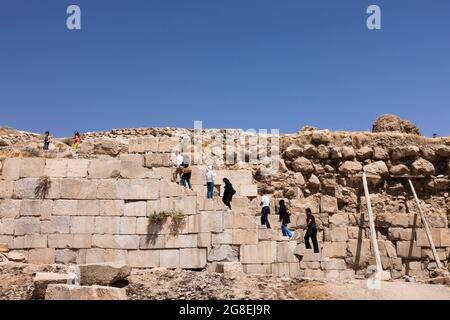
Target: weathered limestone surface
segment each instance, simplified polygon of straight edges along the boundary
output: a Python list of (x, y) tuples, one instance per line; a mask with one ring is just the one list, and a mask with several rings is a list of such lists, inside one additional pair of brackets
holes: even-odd
[(126, 290), (122, 288), (119, 288), (95, 285), (91, 286), (82, 286), (59, 284), (50, 284), (47, 288), (45, 296), (45, 300), (127, 300)]
[[(411, 175), (421, 177), (413, 181), (432, 231), (432, 237), (442, 263), (448, 268), (450, 253), (449, 214), (450, 146), (446, 139), (430, 140), (399, 134), (336, 133), (312, 130), (282, 137), (280, 147), (280, 169), (268, 177), (260, 176), (262, 161), (251, 164), (241, 163), (227, 169), (223, 164), (214, 162), (216, 189), (215, 200), (206, 200), (205, 170), (207, 161), (200, 165), (194, 164), (192, 174), (193, 192), (173, 182), (173, 150), (179, 148), (178, 139), (166, 134), (155, 136), (138, 131), (126, 137), (124, 147), (105, 145), (100, 158), (94, 149), (101, 147), (96, 142), (80, 151), (80, 158), (8, 158), (0, 160), (0, 241), (10, 252), (31, 263), (91, 263), (122, 262), (136, 268), (157, 267), (225, 270), (228, 264), (246, 272), (271, 273), (286, 276), (302, 275), (333, 280), (343, 280), (365, 275), (367, 267), (374, 264), (365, 199), (361, 191), (361, 172), (369, 173), (369, 187), (383, 268), (391, 272), (392, 278), (401, 278), (404, 274), (426, 276), (435, 269), (436, 264), (407, 182), (395, 176)], [(303, 246), (306, 223), (304, 211), (310, 207), (316, 219), (320, 252), (316, 254)], [(293, 238), (282, 237), (277, 213), (278, 199), (285, 199), (291, 216), (290, 229), (295, 232)], [(271, 196), (270, 230), (260, 225), (259, 190), (263, 189)], [(232, 201), (233, 212), (226, 212), (220, 197), (223, 193), (223, 177), (228, 177), (237, 191)], [(35, 192), (43, 176), (49, 176), (51, 183), (48, 191), (42, 200)], [(183, 211), (180, 220), (171, 215)], [(184, 154), (192, 161), (193, 155)]]

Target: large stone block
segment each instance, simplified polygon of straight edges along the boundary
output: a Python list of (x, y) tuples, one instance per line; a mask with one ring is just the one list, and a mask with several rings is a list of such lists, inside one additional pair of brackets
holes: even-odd
[[(325, 241), (338, 242), (344, 242), (348, 240), (348, 234), (347, 227), (343, 226), (345, 227), (328, 228), (324, 229), (324, 239)], [(356, 227), (356, 228), (360, 229), (357, 227)]]
[[(13, 197), (20, 199), (33, 199), (38, 198), (39, 195), (36, 194), (36, 188), (38, 187), (40, 179), (36, 178), (24, 178), (26, 179), (21, 179), (14, 182), (14, 186)], [(46, 192), (45, 198), (50, 199), (56, 199), (60, 197), (60, 183), (59, 179), (50, 179), (50, 186), (47, 193)]]
[[(422, 247), (431, 247), (426, 233), (424, 229), (420, 229), (416, 231), (417, 239), (417, 246)], [(437, 229), (431, 228), (430, 230), (432, 239), (435, 247), (440, 247), (441, 245), (441, 229)]]
[(139, 249), (139, 236), (135, 235), (113, 235), (106, 234), (102, 235), (93, 235), (92, 241), (93, 247), (108, 249), (118, 249), (131, 250), (135, 250)]
[[(211, 243), (214, 245), (225, 244), (233, 244), (233, 230), (224, 230), (223, 232), (219, 233), (212, 233)], [(252, 243), (245, 243), (248, 244), (254, 244)], [(239, 238), (242, 235), (238, 235)]]
[(133, 179), (154, 178), (158, 178), (159, 176), (157, 173), (144, 167), (144, 158), (142, 155), (134, 154), (129, 154), (125, 155), (121, 155), (121, 162), (120, 175), (122, 178)]
[(83, 285), (112, 285), (125, 279), (131, 274), (131, 267), (123, 262), (118, 262), (114, 263), (96, 263), (82, 264), (78, 266), (80, 273), (80, 284)]
[(86, 234), (74, 234), (73, 237), (73, 243), (72, 248), (75, 249), (88, 249), (92, 247), (92, 235)]
[(163, 167), (168, 167), (173, 166), (172, 159), (170, 153), (147, 153), (145, 156), (145, 166), (150, 168)]
[(70, 217), (66, 216), (54, 216), (48, 221), (43, 221), (41, 225), (41, 233), (46, 234), (56, 234), (54, 233), (62, 234), (66, 234), (70, 233)]
[(95, 286), (81, 286), (62, 284), (50, 284), (47, 288), (45, 296), (45, 300), (127, 300), (126, 290), (123, 288), (118, 288), (93, 285)]
[(95, 221), (93, 216), (72, 216), (71, 219), (71, 233), (78, 234), (93, 234), (95, 225), (94, 222)]
[(20, 216), (40, 216), (41, 202), (41, 200), (23, 200), (21, 203), (20, 212)]
[(48, 247), (51, 248), (72, 248), (73, 246), (73, 235), (71, 234), (50, 234), (48, 237)]
[(183, 190), (181, 186), (175, 183), (169, 181), (163, 180), (161, 180), (160, 185), (160, 197), (177, 197), (181, 195)]
[(120, 216), (124, 214), (124, 201), (122, 200), (99, 200), (99, 214), (102, 216)]
[(335, 214), (330, 216), (329, 219), (329, 223), (331, 227), (334, 227), (347, 226), (349, 222), (349, 219), (348, 214), (344, 213), (339, 213), (341, 214)]
[(257, 186), (256, 184), (252, 185), (240, 185), (239, 190), (239, 195), (242, 196), (251, 197), (255, 197), (258, 195)]
[(77, 215), (77, 208), (78, 202), (75, 200), (55, 200), (53, 204), (53, 208), (52, 213), (53, 216), (73, 216)]
[(324, 257), (335, 258), (345, 258), (346, 256), (346, 246), (347, 248), (346, 242), (328, 242), (323, 244), (322, 252), (322, 256)]
[(69, 178), (71, 179), (61, 179), (61, 198), (66, 199), (96, 199), (97, 193), (97, 189), (98, 185), (97, 181), (89, 180), (75, 179)]
[(125, 216), (144, 217), (147, 215), (147, 202), (145, 201), (133, 201), (131, 202), (126, 202), (124, 206), (124, 214)]
[(23, 218), (15, 219), (14, 221), (15, 225), (14, 226), (14, 233), (16, 236), (39, 233), (40, 231), (40, 222), (39, 218), (31, 217), (21, 217)]
[(397, 256), (402, 258), (409, 259), (419, 259), (421, 256), (421, 249), (422, 248), (417, 245), (416, 241), (397, 241), (396, 246), (397, 244)]
[(190, 269), (200, 269), (205, 267), (206, 265), (206, 249), (204, 248), (188, 248), (186, 249), (181, 249), (180, 252), (180, 266), (181, 268)]
[(100, 179), (117, 178), (120, 174), (121, 164), (120, 160), (112, 159), (105, 159), (101, 158), (99, 159), (95, 159), (91, 161), (88, 167), (88, 178), (93, 179)]
[(45, 176), (54, 177), (67, 177), (68, 159), (46, 159), (45, 162), (44, 174)]
[(18, 218), (20, 214), (21, 200), (5, 199), (4, 200), (0, 200), (0, 219), (7, 218)]
[(283, 242), (277, 242), (277, 254), (276, 261), (279, 262), (287, 262), (298, 263), (299, 259), (294, 255), (294, 251), (297, 246), (297, 242), (295, 241), (285, 241)]
[(76, 264), (77, 262), (78, 255), (77, 250), (67, 249), (55, 249), (55, 263), (58, 264), (66, 264), (64, 265)]
[(197, 234), (178, 234), (176, 235), (166, 235), (165, 238), (165, 248), (188, 248), (197, 247)]
[(120, 199), (129, 200), (145, 200), (158, 199), (159, 195), (159, 180), (153, 179), (148, 179), (144, 180), (140, 179), (119, 179), (117, 183), (117, 189), (118, 195)]
[(0, 181), (0, 199), (3, 198), (11, 198), (13, 194), (13, 182), (11, 181)]
[(238, 245), (245, 244), (245, 245), (256, 244), (258, 243), (258, 230), (256, 229), (233, 229), (232, 232), (232, 242), (234, 245)]
[(120, 228), (120, 217), (106, 216), (98, 216), (96, 217), (95, 218), (95, 226), (94, 233), (97, 234), (119, 234)]
[(99, 200), (78, 200), (77, 207), (77, 215), (80, 216), (98, 216), (99, 214), (100, 205)]
[(17, 180), (20, 178), (20, 170), (21, 162), (20, 158), (6, 158), (3, 163), (2, 172), (1, 170), (3, 179), (8, 181)]
[(170, 153), (174, 153), (175, 151), (180, 150), (181, 146), (180, 142), (180, 138), (176, 137), (162, 136), (159, 138), (158, 151), (159, 152)]
[(243, 264), (243, 269), (245, 273), (252, 274), (272, 274), (272, 264), (270, 263), (261, 264), (263, 263), (257, 263), (255, 264)]
[(277, 242), (273, 241), (263, 241), (255, 245), (244, 245), (240, 246), (240, 261), (243, 263), (272, 263), (276, 261), (277, 255), (276, 257)]
[(160, 267), (167, 268), (179, 268), (180, 266), (180, 250), (178, 249), (171, 249), (167, 250), (161, 250), (159, 251), (160, 255)]
[(211, 233), (198, 233), (198, 239), (197, 246), (201, 248), (207, 248), (211, 247), (212, 243), (212, 237)]
[(47, 235), (33, 234), (35, 235), (28, 235), (17, 237), (14, 238), (13, 248), (16, 249), (20, 249), (41, 248), (47, 248), (48, 238), (47, 240)]
[(209, 262), (220, 261), (238, 261), (239, 259), (239, 247), (235, 246), (227, 245), (218, 245), (213, 247), (208, 251), (208, 255), (207, 259)]
[(14, 234), (15, 220), (16, 219), (6, 218), (4, 219), (0, 219), (0, 235), (12, 235)]
[(222, 232), (223, 230), (223, 213), (221, 212), (201, 212), (199, 215), (199, 232)]
[(136, 217), (121, 217), (120, 220), (120, 228), (119, 233), (125, 235), (132, 235), (136, 234), (137, 227), (136, 222)]
[(38, 272), (35, 276), (33, 282), (34, 287), (33, 294), (33, 299), (44, 299), (46, 290), (48, 285), (53, 284), (67, 284), (71, 279), (69, 274), (62, 274), (46, 272)]
[(83, 159), (68, 159), (67, 162), (67, 177), (74, 178), (83, 178), (87, 177), (87, 172), (90, 161), (91, 160)]
[(113, 179), (102, 179), (98, 181), (97, 195), (97, 199), (102, 199), (109, 200), (120, 199), (118, 192), (117, 184), (117, 180)]
[(259, 241), (269, 240), (272, 241), (276, 241), (280, 240), (281, 235), (282, 235), (280, 231), (278, 230), (273, 229), (259, 228), (258, 231), (258, 237)]
[(132, 153), (158, 152), (158, 140), (157, 138), (152, 136), (147, 136), (149, 137), (144, 137), (134, 138), (130, 139), (129, 144), (129, 152)]
[(159, 267), (159, 262), (160, 254), (159, 250), (131, 250), (133, 251), (129, 251), (128, 257), (128, 261), (130, 265), (134, 268), (146, 268)]
[(34, 264), (53, 264), (55, 260), (54, 254), (55, 250), (51, 248), (42, 248), (40, 249), (33, 249), (29, 250), (28, 261), (29, 263)]
[(36, 177), (40, 177), (44, 175), (45, 162), (46, 162), (45, 158), (23, 158), (19, 161), (21, 161), (20, 168), (20, 178)]
[(323, 213), (336, 213), (338, 208), (337, 201), (338, 200), (334, 197), (328, 196), (329, 195), (324, 195), (321, 197), (320, 204), (320, 212)]

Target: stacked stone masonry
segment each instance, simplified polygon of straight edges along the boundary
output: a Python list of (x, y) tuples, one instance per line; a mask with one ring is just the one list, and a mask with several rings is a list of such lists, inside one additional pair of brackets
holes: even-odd
[[(404, 175), (419, 177), (413, 180), (423, 204), (439, 257), (448, 268), (450, 255), (449, 145), (420, 146), (406, 143), (390, 148), (359, 141), (354, 136), (340, 137), (339, 143), (331, 133), (314, 131), (282, 138), (280, 169), (271, 177), (260, 177), (254, 167), (230, 168), (221, 165), (216, 171), (216, 196), (214, 200), (205, 199), (204, 165), (193, 165), (193, 192), (171, 181), (173, 172), (173, 151), (179, 140), (169, 135), (164, 137), (144, 136), (129, 139), (128, 150), (113, 157), (103, 156), (96, 158), (6, 158), (1, 162), (0, 197), (0, 243), (6, 244), (9, 249), (23, 253), (31, 263), (84, 263), (122, 261), (138, 268), (157, 267), (218, 270), (221, 262), (241, 261), (245, 273), (269, 273), (290, 276), (322, 277), (335, 280), (342, 280), (365, 274), (368, 266), (374, 264), (369, 232), (367, 213), (360, 175), (363, 170), (370, 173), (369, 180), (378, 241), (383, 267), (396, 279), (406, 274), (426, 278), (436, 265), (416, 207), (405, 180), (396, 177)], [(304, 248), (303, 238), (306, 225), (304, 211), (310, 207), (317, 219), (320, 254), (315, 254)], [(282, 238), (275, 204), (281, 198), (286, 199), (291, 213), (291, 228), (296, 231), (293, 239)], [(273, 230), (260, 226), (258, 189), (264, 189), (273, 197), (270, 220)], [(227, 212), (219, 199), (223, 191), (220, 184), (223, 177), (230, 178), (237, 192), (231, 212)], [(162, 222), (150, 222), (152, 214), (171, 210), (182, 210), (185, 216), (180, 220), (169, 217)], [(42, 177), (48, 177), (51, 183), (43, 199), (36, 193), (36, 188), (42, 184)]]

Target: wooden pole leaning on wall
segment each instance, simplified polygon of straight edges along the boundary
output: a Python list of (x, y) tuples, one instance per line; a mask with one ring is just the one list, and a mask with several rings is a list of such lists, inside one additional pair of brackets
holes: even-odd
[(422, 210), (421, 205), (412, 182), (411, 179), (408, 179), (408, 182), (414, 197), (422, 222), (424, 226), (425, 230), (431, 249), (438, 268), (439, 269), (443, 269), (443, 266), (437, 254), (436, 248), (435, 248), (434, 244), (429, 227)]
[(363, 172), (362, 176), (365, 195), (368, 213), (369, 222), (370, 230), (370, 234), (371, 242), (375, 257), (376, 263), (376, 269), (377, 275), (380, 279), (382, 277), (383, 273), (382, 265), (379, 250), (376, 234), (375, 226), (372, 208), (370, 198), (367, 181), (366, 173), (364, 172)]

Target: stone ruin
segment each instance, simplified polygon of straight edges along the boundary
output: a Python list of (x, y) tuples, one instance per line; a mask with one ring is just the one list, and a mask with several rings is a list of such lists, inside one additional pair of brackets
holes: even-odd
[[(233, 211), (228, 213), (221, 202), (219, 187), (213, 200), (206, 199), (204, 176), (205, 164), (194, 164), (192, 178), (193, 190), (188, 190), (173, 182), (173, 149), (180, 141), (173, 128), (151, 128), (147, 129), (119, 129), (106, 133), (87, 133), (76, 155), (61, 143), (52, 151), (27, 154), (10, 145), (2, 147), (0, 167), (0, 245), (11, 255), (15, 254), (32, 264), (82, 264), (112, 262), (126, 263), (134, 268), (162, 267), (222, 271), (227, 262), (240, 262), (244, 272), (341, 280), (367, 276), (367, 268), (375, 263), (369, 235), (369, 224), (361, 177), (362, 171), (370, 173), (369, 186), (382, 265), (395, 280), (406, 275), (429, 279), (436, 266), (414, 199), (404, 177), (411, 177), (423, 206), (441, 262), (448, 268), (450, 255), (450, 164), (450, 138), (429, 139), (415, 134), (394, 133), (332, 132), (310, 128), (297, 133), (279, 136), (279, 170), (268, 176), (260, 175), (267, 162), (260, 160), (227, 165), (219, 157), (208, 159), (215, 164), (218, 182), (228, 176), (237, 191), (232, 203)], [(311, 208), (318, 224), (319, 255), (306, 250), (303, 241), (306, 223), (304, 210)], [(276, 208), (279, 198), (287, 200), (295, 236), (291, 240), (281, 235)], [(271, 197), (271, 229), (260, 226), (259, 190), (265, 190)]]

